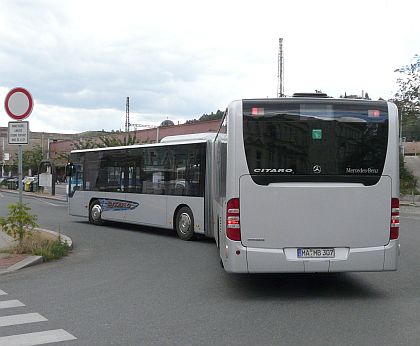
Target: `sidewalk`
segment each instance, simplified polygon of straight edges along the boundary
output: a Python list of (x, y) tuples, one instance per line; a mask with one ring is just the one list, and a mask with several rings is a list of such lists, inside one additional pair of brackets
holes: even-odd
[[(0, 275), (7, 273), (30, 266), (36, 264), (43, 262), (42, 256), (35, 256), (24, 254), (14, 254), (4, 253), (0, 252)], [(2, 250), (9, 249), (16, 245), (16, 241), (11, 237), (1, 230), (0, 231), (0, 251)]]
[[(67, 202), (67, 196), (63, 195), (57, 195), (53, 196), (44, 194), (41, 194), (33, 192), (27, 192), (23, 191), (22, 194), (25, 196), (29, 196), (41, 198)], [(8, 189), (0, 188), (0, 192), (3, 193), (8, 193), (18, 195), (20, 191), (16, 190), (12, 190)]]
[(405, 206), (420, 207), (420, 195), (413, 195), (415, 196), (409, 195), (400, 195), (400, 204), (401, 206)]

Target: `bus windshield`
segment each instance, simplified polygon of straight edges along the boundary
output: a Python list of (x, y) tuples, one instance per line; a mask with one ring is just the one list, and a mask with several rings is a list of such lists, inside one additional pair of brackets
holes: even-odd
[(388, 138), (388, 111), (386, 102), (370, 101), (351, 102), (344, 100), (311, 100), (287, 99), (280, 102), (275, 100), (243, 100), (243, 132), (245, 152), (249, 171), (255, 183), (262, 185), (279, 182), (340, 182), (361, 183), (365, 185), (374, 185), (379, 181), (384, 167)]

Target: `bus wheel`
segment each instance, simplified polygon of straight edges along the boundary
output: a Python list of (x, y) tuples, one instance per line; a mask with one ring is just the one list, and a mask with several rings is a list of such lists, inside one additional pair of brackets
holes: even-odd
[(89, 216), (89, 221), (94, 224), (97, 225), (102, 225), (103, 223), (101, 216), (102, 210), (101, 206), (98, 200), (94, 200), (90, 205)]
[(192, 212), (189, 207), (183, 207), (178, 210), (178, 211), (176, 215), (176, 220), (175, 225), (176, 231), (180, 239), (185, 240), (187, 241), (192, 239), (194, 235), (194, 220)]

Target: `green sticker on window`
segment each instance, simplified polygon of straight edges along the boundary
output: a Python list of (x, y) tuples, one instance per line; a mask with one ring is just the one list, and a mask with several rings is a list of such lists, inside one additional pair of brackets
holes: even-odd
[(322, 138), (322, 129), (312, 129), (312, 139), (317, 140), (321, 140)]

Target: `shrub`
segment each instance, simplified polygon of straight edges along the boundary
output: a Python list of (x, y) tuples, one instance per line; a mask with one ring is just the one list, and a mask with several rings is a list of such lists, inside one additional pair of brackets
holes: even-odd
[(58, 237), (57, 239), (48, 239), (44, 238), (37, 232), (35, 232), (34, 236), (29, 237), (25, 237), (22, 242), (12, 249), (11, 252), (19, 254), (29, 254), (43, 257), (44, 262), (52, 260), (58, 259), (67, 255), (70, 251), (70, 247)]
[(14, 204), (10, 204), (8, 207), (9, 211), (9, 215), (7, 217), (3, 218), (0, 217), (0, 225), (5, 232), (16, 239), (17, 238), (21, 244), (26, 234), (30, 236), (33, 229), (38, 226), (36, 222), (37, 220), (37, 216), (31, 214), (28, 212), (32, 209), (26, 205), (22, 203), (18, 203)]

